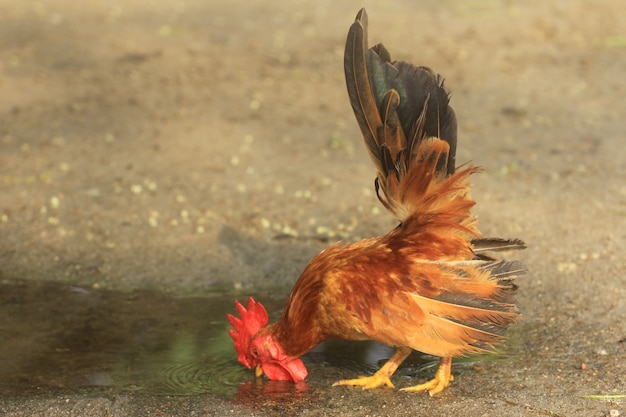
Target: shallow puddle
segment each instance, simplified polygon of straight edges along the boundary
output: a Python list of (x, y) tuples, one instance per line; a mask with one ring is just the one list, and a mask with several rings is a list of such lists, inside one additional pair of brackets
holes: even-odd
[(237, 390), (238, 385), (250, 374), (237, 363), (227, 329), (226, 312), (233, 309), (232, 298), (219, 294), (208, 294), (202, 298), (172, 298), (154, 291), (136, 291), (130, 292), (98, 291), (61, 284), (27, 282), (0, 285), (0, 390), (6, 393), (25, 393), (50, 389), (81, 387), (116, 387), (126, 390), (138, 390), (168, 394), (189, 394), (207, 392), (228, 394)]
[[(25, 394), (92, 387), (107, 387), (123, 391), (136, 391), (160, 395), (189, 395), (205, 393), (228, 396), (264, 395), (268, 394), (293, 396), (308, 391), (308, 385), (254, 379), (253, 372), (239, 365), (228, 331), (227, 313), (234, 313), (234, 295), (219, 291), (192, 298), (174, 298), (155, 291), (140, 290), (130, 292), (100, 291), (71, 286), (66, 284), (23, 282), (0, 284), (0, 391), (6, 394)], [(309, 385), (315, 376), (330, 386), (330, 379), (350, 378), (375, 371), (393, 352), (392, 348), (373, 342), (350, 342), (333, 340), (320, 345), (303, 358), (310, 371)], [(398, 372), (398, 376), (412, 378), (436, 364), (435, 358), (413, 355)], [(274, 319), (278, 317), (285, 299), (270, 299), (263, 295), (261, 299)], [(243, 303), (247, 297), (238, 296)], [(429, 371), (423, 377), (430, 377)]]

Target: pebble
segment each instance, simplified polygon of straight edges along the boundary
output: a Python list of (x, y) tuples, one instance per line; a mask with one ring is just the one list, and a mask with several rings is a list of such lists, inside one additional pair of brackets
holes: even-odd
[(566, 273), (573, 272), (577, 270), (577, 266), (575, 263), (571, 262), (562, 262), (557, 264), (557, 270), (562, 273)]

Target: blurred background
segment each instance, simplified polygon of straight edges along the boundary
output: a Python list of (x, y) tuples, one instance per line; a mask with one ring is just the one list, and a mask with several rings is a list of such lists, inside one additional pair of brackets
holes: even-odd
[[(617, 410), (626, 413), (623, 399), (605, 396), (626, 394), (624, 340), (626, 336), (626, 153), (624, 149), (626, 32), (621, 1), (365, 1), (164, 1), (132, 0), (125, 2), (57, 0), (19, 2), (0, 0), (0, 277), (3, 287), (0, 352), (19, 369), (15, 354), (22, 351), (25, 363), (33, 359), (27, 352), (48, 342), (25, 330), (23, 342), (7, 336), (25, 324), (17, 320), (51, 294), (57, 294), (53, 305), (77, 303), (72, 297), (83, 292), (117, 300), (131, 294), (150, 294), (143, 306), (182, 305), (187, 297), (214, 297), (182, 313), (179, 319), (202, 329), (201, 314), (211, 315), (213, 331), (225, 336), (224, 314), (232, 308), (232, 298), (256, 294), (275, 300), (276, 315), (300, 272), (314, 254), (337, 240), (351, 241), (385, 233), (396, 225), (376, 199), (373, 187), (374, 171), (366, 153), (347, 98), (343, 76), (343, 50), (346, 33), (358, 10), (365, 5), (370, 18), (369, 44), (384, 42), (393, 58), (431, 67), (444, 76), (459, 123), (458, 163), (471, 161), (486, 169), (474, 178), (476, 209), (484, 235), (522, 238), (530, 247), (519, 255), (532, 272), (522, 280), (519, 301), (524, 317), (514, 337), (517, 354), (532, 361), (519, 366), (509, 363), (491, 384), (515, 391), (498, 404), (518, 416), (529, 410), (518, 404), (534, 404), (536, 414), (576, 415), (581, 410), (593, 410), (598, 416)], [(402, 413), (410, 403), (427, 411), (429, 398), (403, 396), (387, 400)], [(6, 412), (50, 407), (50, 403), (24, 398), (11, 400)], [(321, 380), (323, 404), (354, 391), (331, 390), (325, 375)], [(466, 413), (473, 398), (469, 389), (467, 399), (457, 392), (457, 406)], [(345, 411), (364, 397), (356, 397), (336, 406)], [(207, 413), (232, 407), (227, 401), (207, 408)], [(56, 315), (52, 306), (31, 320)], [(598, 401), (580, 398), (588, 394), (606, 395)], [(493, 404), (482, 398), (475, 413)], [(466, 389), (475, 375), (463, 379)], [(82, 314), (68, 310), (59, 316)]]

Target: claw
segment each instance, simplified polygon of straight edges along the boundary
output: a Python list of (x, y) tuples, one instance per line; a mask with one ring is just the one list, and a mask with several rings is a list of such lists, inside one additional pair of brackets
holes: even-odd
[(415, 392), (428, 391), (430, 396), (432, 396), (440, 392), (449, 385), (449, 384), (454, 378), (451, 372), (451, 357), (441, 358), (439, 366), (433, 379), (425, 383), (410, 387), (402, 388), (401, 391), (410, 392)]

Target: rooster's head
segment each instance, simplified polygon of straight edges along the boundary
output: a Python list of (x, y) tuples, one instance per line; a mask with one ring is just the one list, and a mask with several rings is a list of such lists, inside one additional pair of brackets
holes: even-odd
[(289, 380), (296, 382), (304, 380), (308, 373), (303, 363), (299, 358), (286, 355), (281, 347), (274, 339), (270, 331), (260, 331), (267, 330), (268, 314), (263, 306), (250, 297), (248, 301), (247, 310), (240, 302), (234, 301), (241, 318), (228, 314), (227, 318), (234, 328), (228, 331), (233, 339), (239, 362), (248, 368), (255, 368), (255, 373), (257, 377), (265, 373), (270, 380)]

